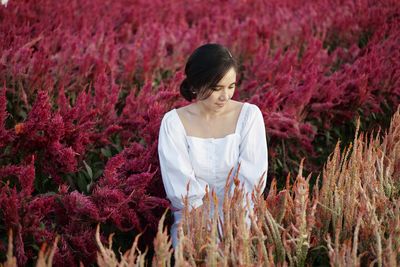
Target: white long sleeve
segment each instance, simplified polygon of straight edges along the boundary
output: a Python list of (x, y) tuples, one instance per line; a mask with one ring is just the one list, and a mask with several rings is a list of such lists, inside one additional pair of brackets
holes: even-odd
[[(203, 202), (202, 199), (205, 194), (205, 183), (202, 183), (197, 180), (189, 157), (187, 143), (184, 130), (179, 124), (172, 111), (165, 114), (162, 120), (159, 133), (158, 152), (162, 177), (163, 182), (167, 197), (171, 202), (172, 206), (178, 210), (183, 209), (184, 205), (182, 199), (182, 197), (188, 196), (189, 205), (195, 208), (201, 206)], [(189, 192), (187, 192), (187, 185), (189, 182)]]
[(241, 141), (239, 147), (239, 158), (240, 168), (238, 177), (241, 183), (244, 183), (246, 192), (252, 193), (252, 191), (258, 184), (262, 175), (263, 182), (262, 191), (265, 188), (268, 165), (268, 157), (266, 135), (265, 126), (262, 114), (259, 108), (255, 105), (251, 105), (251, 110), (249, 110), (247, 119), (242, 130)]

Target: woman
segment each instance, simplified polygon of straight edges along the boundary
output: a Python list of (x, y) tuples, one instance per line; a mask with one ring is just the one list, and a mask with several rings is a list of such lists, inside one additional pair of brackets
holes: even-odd
[[(188, 200), (191, 208), (196, 208), (202, 205), (206, 186), (215, 191), (219, 199), (223, 199), (226, 180), (231, 168), (235, 167), (233, 174), (240, 163), (239, 179), (244, 185), (246, 192), (251, 192), (261, 179), (264, 189), (268, 163), (265, 127), (261, 111), (255, 104), (243, 103), (231, 99), (235, 91), (237, 67), (236, 62), (227, 48), (217, 44), (206, 44), (196, 49), (189, 58), (185, 67), (186, 78), (182, 83), (180, 89), (181, 95), (187, 100), (195, 103), (167, 112), (162, 119), (159, 136), (158, 150), (162, 177), (167, 196), (172, 205), (175, 221), (171, 229), (173, 248), (177, 246), (177, 227), (182, 215), (183, 203), (182, 198), (188, 194)], [(186, 191), (189, 182), (189, 192)]]

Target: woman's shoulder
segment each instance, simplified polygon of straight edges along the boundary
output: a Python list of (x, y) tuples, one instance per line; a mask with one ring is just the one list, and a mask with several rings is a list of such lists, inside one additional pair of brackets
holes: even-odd
[(164, 113), (162, 120), (165, 121), (167, 121), (174, 120), (177, 112), (177, 109), (175, 108), (172, 109)]
[(255, 104), (244, 101), (243, 102), (234, 100), (232, 100), (232, 101), (236, 107), (240, 107), (245, 106), (249, 109), (253, 111), (255, 111), (260, 110), (258, 106)]
[(251, 117), (252, 116), (257, 116), (262, 115), (261, 109), (255, 104), (251, 103), (247, 103), (248, 109)]
[(167, 111), (162, 118), (160, 128), (169, 133), (175, 135), (179, 135), (184, 134), (184, 131), (176, 108), (173, 109), (168, 111)]
[(247, 102), (244, 102), (244, 104), (246, 104), (250, 110), (254, 111), (252, 112), (256, 111), (260, 111), (260, 108), (255, 104)]
[(263, 121), (263, 115), (259, 107), (255, 104), (250, 103), (246, 102), (246, 110), (244, 110), (243, 126), (243, 130), (247, 129), (256, 122)]
[(248, 119), (252, 117), (256, 116), (260, 114), (262, 114), (260, 108), (255, 104), (247, 102), (241, 102), (243, 105), (243, 109), (246, 109), (244, 110), (243, 110), (245, 114), (246, 119)]
[(166, 112), (163, 116), (161, 122), (161, 126), (164, 127), (170, 127), (174, 125), (176, 125), (177, 121), (176, 110), (175, 108)]

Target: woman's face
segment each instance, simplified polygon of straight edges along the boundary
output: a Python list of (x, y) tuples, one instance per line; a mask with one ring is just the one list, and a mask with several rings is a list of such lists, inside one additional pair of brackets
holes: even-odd
[(228, 102), (232, 97), (235, 91), (236, 79), (236, 70), (232, 67), (218, 83), (214, 88), (214, 90), (211, 95), (207, 98), (203, 100), (199, 100), (201, 104), (206, 106), (209, 109), (217, 111), (221, 110), (225, 107)]

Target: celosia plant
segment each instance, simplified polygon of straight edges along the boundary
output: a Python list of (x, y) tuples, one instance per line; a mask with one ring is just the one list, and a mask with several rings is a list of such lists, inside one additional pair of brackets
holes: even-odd
[[(224, 200), (217, 199), (215, 192), (207, 192), (202, 206), (189, 210), (188, 198), (183, 198), (184, 204), (183, 217), (178, 229), (179, 241), (174, 251), (171, 247), (171, 242), (164, 224), (166, 211), (158, 223), (158, 231), (154, 241), (155, 252), (152, 261), (154, 266), (171, 266), (172, 258), (176, 266), (230, 266), (234, 265), (249, 266), (304, 266), (329, 263), (333, 266), (358, 266), (362, 265), (395, 266), (399, 265), (400, 233), (399, 177), (400, 143), (400, 108), (392, 119), (390, 128), (381, 138), (357, 133), (352, 144), (341, 152), (338, 145), (328, 160), (321, 176), (321, 186), (316, 185), (311, 193), (309, 189), (309, 178), (305, 179), (302, 173), (302, 163), (293, 187), (288, 181), (285, 189), (277, 193), (275, 182), (266, 198), (260, 190), (261, 186), (256, 187), (251, 196), (255, 208), (249, 208), (250, 194), (244, 194), (236, 173), (233, 179), (227, 179)], [(147, 249), (143, 254), (137, 246), (141, 235), (136, 236), (131, 249), (118, 257), (112, 249), (112, 234), (109, 238), (108, 247), (103, 246), (98, 225), (96, 232), (96, 241), (98, 246), (97, 259), (98, 266), (145, 266)], [(12, 251), (12, 237), (10, 233), (6, 266), (17, 266)], [(38, 263), (44, 262), (44, 257), (49, 257), (50, 263), (57, 241), (57, 237), (52, 249), (44, 255), (42, 249), (39, 255)], [(326, 258), (314, 258), (311, 252), (316, 249), (322, 250)], [(219, 201), (223, 201), (223, 210), (220, 214), (217, 207)], [(232, 195), (228, 194), (233, 183), (236, 184)]]
[[(271, 207), (265, 221), (271, 234), (267, 246), (258, 248), (266, 261), (275, 262), (274, 255), (282, 262), (303, 263), (307, 244), (312, 246), (325, 236), (299, 233), (310, 227), (321, 227), (321, 234), (333, 227), (342, 234), (337, 237), (331, 233), (331, 241), (341, 245), (353, 228), (352, 220), (359, 215), (356, 211), (331, 214), (329, 210), (341, 211), (345, 202), (355, 210), (358, 204), (350, 198), (361, 193), (355, 187), (357, 180), (348, 183), (337, 177), (321, 189), (321, 198), (329, 209), (323, 210), (314, 200), (304, 203), (300, 201), (315, 183), (312, 175), (309, 188), (300, 177), (294, 184), (294, 193), (290, 191), (291, 177), (286, 174), (297, 172), (300, 160), (305, 157), (304, 172), (318, 172), (339, 137), (345, 145), (353, 135), (354, 118), (360, 115), (362, 130), (387, 125), (388, 119), (400, 102), (399, 3), (391, 0), (330, 3), (325, 1), (242, 1), (185, 2), (156, 0), (148, 2), (126, 1), (101, 2), (97, 0), (62, 3), (47, 0), (31, 1), (9, 1), (7, 5), (0, 5), (0, 213), (0, 259), (5, 260), (8, 228), (12, 228), (15, 242), (14, 251), (20, 266), (35, 261), (41, 242), (52, 242), (59, 233), (60, 239), (54, 258), (54, 264), (70, 266), (95, 263), (96, 259), (95, 226), (100, 223), (103, 237), (116, 231), (114, 247), (127, 249), (125, 240), (145, 230), (137, 245), (141, 248), (149, 247), (148, 258), (153, 257), (151, 242), (156, 234), (158, 221), (168, 204), (162, 185), (156, 148), (160, 122), (165, 111), (187, 104), (178, 94), (185, 61), (194, 48), (206, 42), (217, 42), (228, 46), (239, 62), (238, 87), (235, 99), (257, 104), (262, 111), (267, 128), (270, 164), (268, 180), (271, 185), (266, 205)], [(381, 176), (386, 196), (390, 199), (397, 194), (396, 183), (387, 180), (389, 170), (399, 171), (396, 163)], [(377, 220), (370, 220), (378, 225), (387, 199), (380, 193), (377, 197)], [(350, 254), (332, 243), (331, 250), (322, 252), (334, 258)], [(365, 231), (361, 222), (359, 236), (377, 239), (379, 233), (372, 229)], [(331, 187), (337, 182), (346, 184), (345, 199)], [(293, 221), (289, 218), (306, 214), (310, 220)], [(272, 177), (289, 177), (285, 191), (278, 191), (285, 185), (285, 178), (273, 181)], [(394, 251), (386, 247), (379, 263)], [(314, 212), (324, 217), (325, 221), (312, 221)], [(279, 225), (287, 225), (288, 221), (293, 223), (283, 234)], [(209, 256), (207, 262), (218, 262), (219, 257)], [(386, 157), (377, 166), (387, 166)], [(248, 261), (248, 249), (241, 260)], [(371, 198), (370, 189), (365, 191), (365, 197)], [(365, 217), (376, 212), (370, 209)], [(267, 231), (257, 225), (259, 231)]]

